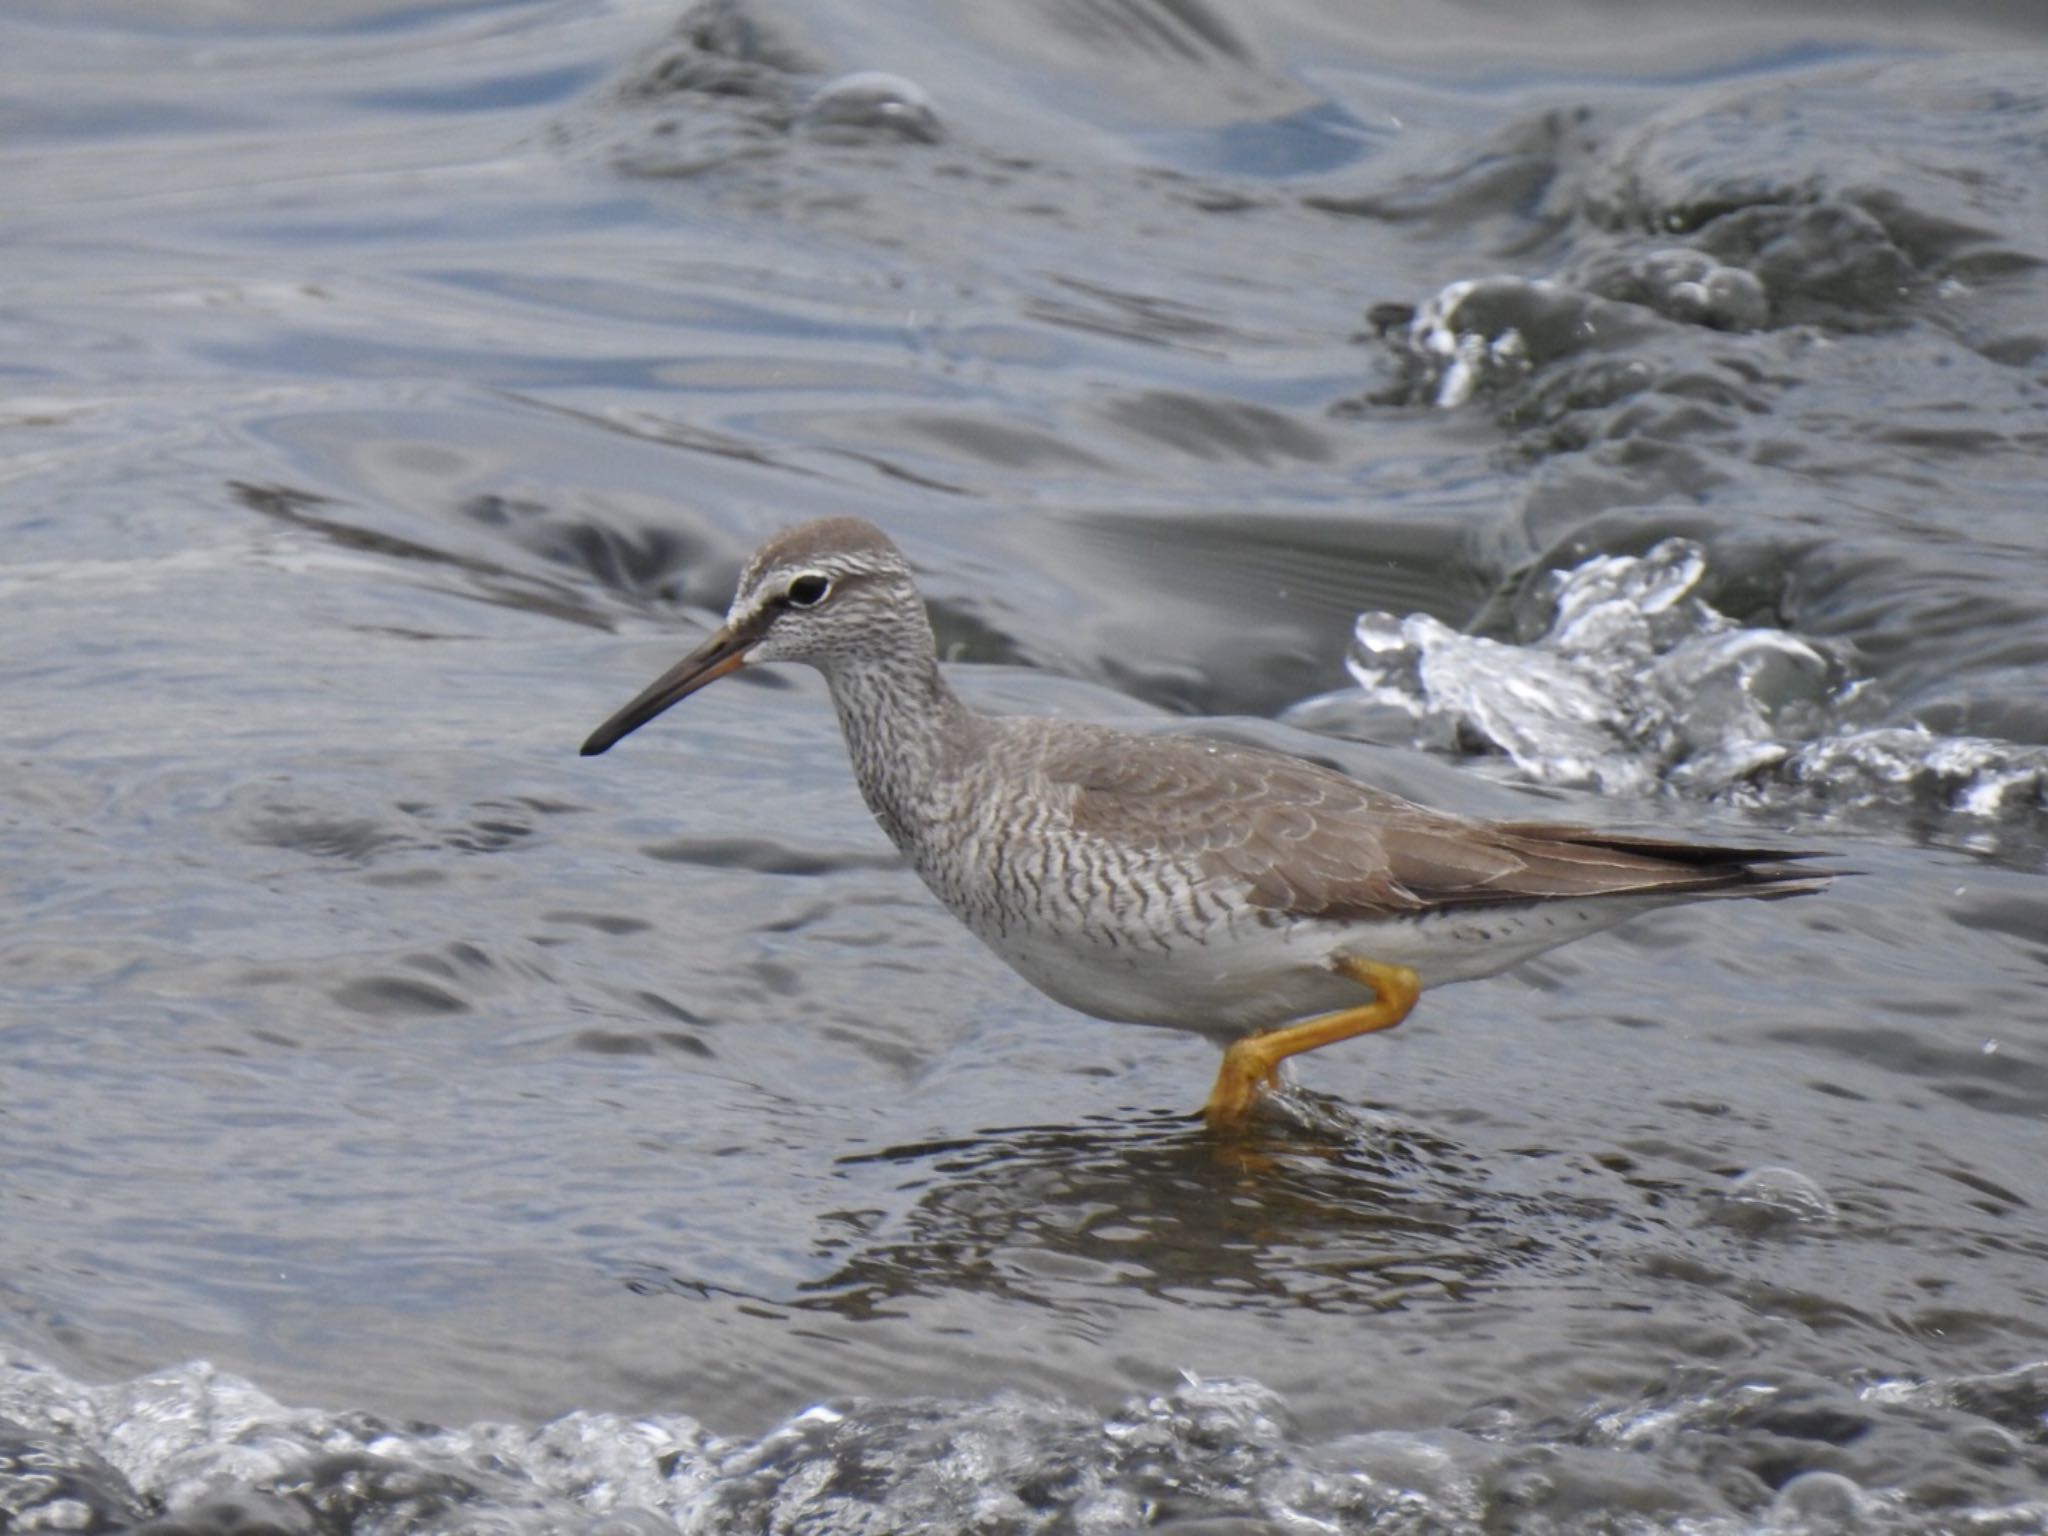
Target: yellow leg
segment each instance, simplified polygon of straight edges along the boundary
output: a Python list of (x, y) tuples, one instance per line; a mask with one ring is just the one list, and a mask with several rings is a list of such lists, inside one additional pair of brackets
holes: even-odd
[(1324, 1014), (1284, 1027), (1240, 1039), (1228, 1047), (1204, 1111), (1207, 1122), (1212, 1130), (1230, 1130), (1244, 1125), (1262, 1089), (1276, 1085), (1280, 1062), (1289, 1057), (1359, 1035), (1389, 1029), (1406, 1019), (1420, 994), (1420, 977), (1408, 967), (1346, 957), (1332, 963), (1341, 974), (1373, 989), (1376, 998), (1370, 1004)]

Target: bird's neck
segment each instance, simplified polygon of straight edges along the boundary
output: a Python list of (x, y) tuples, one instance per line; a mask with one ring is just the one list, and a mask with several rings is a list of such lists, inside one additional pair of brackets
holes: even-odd
[(928, 646), (833, 668), (826, 675), (860, 789), (871, 810), (897, 847), (911, 852), (920, 829), (931, 826), (982, 723), (945, 680)]

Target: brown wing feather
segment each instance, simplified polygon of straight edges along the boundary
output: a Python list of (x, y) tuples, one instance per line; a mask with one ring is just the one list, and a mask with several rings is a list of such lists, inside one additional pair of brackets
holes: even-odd
[(1660, 840), (1566, 824), (1472, 821), (1439, 813), (1301, 759), (1251, 748), (1178, 737), (1145, 738), (1143, 751), (1130, 751), (1127, 738), (1108, 732), (1066, 737), (1040, 764), (1047, 777), (1072, 789), (1070, 814), (1076, 829), (1142, 850), (1192, 858), (1206, 877), (1238, 886), (1254, 905), (1290, 915), (1347, 919), (1572, 897), (1800, 894), (1824, 886), (1829, 876), (1787, 866), (1813, 854)]

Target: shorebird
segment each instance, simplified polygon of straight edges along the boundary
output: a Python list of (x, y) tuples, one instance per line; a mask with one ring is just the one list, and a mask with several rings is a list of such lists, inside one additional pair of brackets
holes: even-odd
[(866, 805), (937, 898), (1017, 972), (1054, 1000), (1099, 1019), (1193, 1030), (1225, 1048), (1204, 1114), (1219, 1131), (1242, 1127), (1288, 1057), (1402, 1023), (1424, 988), (1496, 974), (1542, 952), (1657, 908), (1711, 898), (1796, 896), (1822, 889), (1833, 876), (1796, 865), (1813, 853), (1671, 841), (1563, 824), (1472, 820), (1436, 811), (1303, 759), (1260, 748), (1048, 718), (983, 716), (963, 703), (941, 672), (928, 616), (905, 557), (879, 529), (860, 519), (828, 517), (772, 535), (748, 560), (722, 627), (589, 735), (580, 752), (597, 755), (705, 685), (753, 663), (803, 662), (824, 674)]

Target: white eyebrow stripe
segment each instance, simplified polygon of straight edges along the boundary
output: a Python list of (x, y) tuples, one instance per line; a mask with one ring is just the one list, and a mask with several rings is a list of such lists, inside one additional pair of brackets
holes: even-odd
[(762, 619), (774, 601), (773, 595), (766, 595), (743, 610), (736, 602), (728, 611), (726, 617), (727, 627), (736, 629), (747, 626)]
[[(764, 619), (786, 594), (789, 584), (805, 576), (820, 576), (836, 587), (847, 583), (867, 580), (877, 573), (857, 556), (831, 555), (797, 565), (782, 567), (773, 572), (757, 572), (751, 569), (743, 573), (739, 591), (725, 618), (729, 627)], [(751, 590), (757, 594), (753, 603), (743, 610), (739, 605), (739, 595)]]

